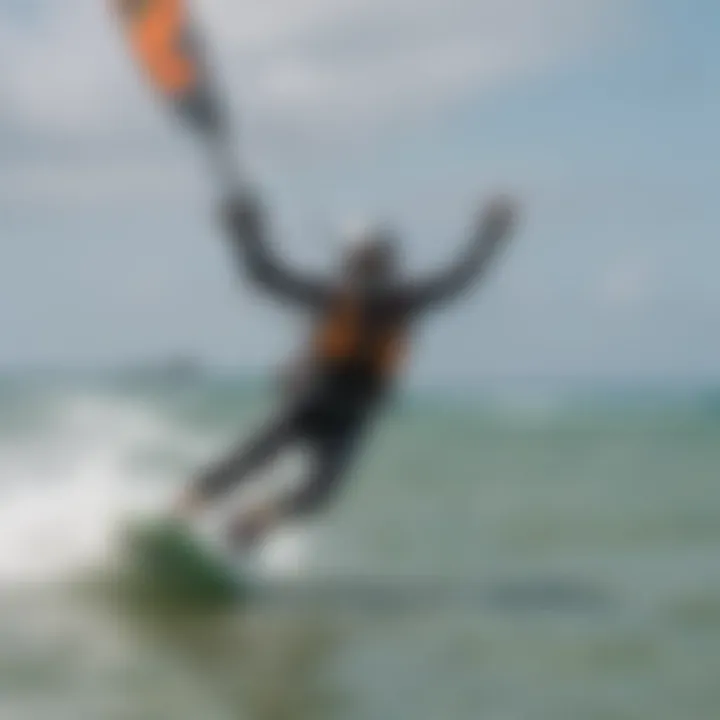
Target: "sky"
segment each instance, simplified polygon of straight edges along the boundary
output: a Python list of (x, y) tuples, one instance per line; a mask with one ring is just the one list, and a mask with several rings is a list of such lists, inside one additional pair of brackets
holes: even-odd
[[(522, 209), (522, 222), (512, 246), (479, 291), (419, 326), (411, 370), (414, 381), (468, 384), (495, 378), (522, 378), (714, 381), (720, 376), (720, 284), (716, 279), (720, 202), (720, 5), (712, 0), (199, 0), (192, 6), (208, 40), (223, 89), (231, 100), (240, 151), (272, 211), (275, 246), (299, 267), (333, 271), (344, 227), (358, 218), (394, 222), (403, 238), (408, 273), (426, 272), (450, 262), (465, 240), (471, 220), (495, 191), (514, 193)], [(255, 293), (235, 271), (217, 216), (217, 195), (196, 144), (156, 101), (128, 59), (104, 1), (90, 0), (0, 0), (0, 368), (45, 365), (93, 367), (189, 352), (210, 364), (253, 371), (278, 362), (296, 347), (306, 329), (305, 319)]]

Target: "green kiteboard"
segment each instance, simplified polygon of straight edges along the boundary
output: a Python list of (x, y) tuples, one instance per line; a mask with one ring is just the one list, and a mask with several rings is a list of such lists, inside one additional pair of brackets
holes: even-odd
[(126, 567), (137, 588), (142, 590), (147, 599), (177, 606), (191, 606), (215, 607), (234, 604), (247, 598), (250, 588), (249, 579), (224, 556), (222, 552), (211, 548), (190, 528), (175, 520), (156, 520), (131, 526), (126, 530), (124, 543)]

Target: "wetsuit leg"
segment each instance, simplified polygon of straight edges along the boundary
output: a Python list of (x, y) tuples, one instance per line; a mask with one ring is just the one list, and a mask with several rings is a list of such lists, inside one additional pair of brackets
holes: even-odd
[(329, 500), (347, 474), (348, 467), (354, 456), (362, 428), (362, 422), (354, 422), (330, 432), (312, 437), (312, 447), (314, 454), (314, 460), (312, 470), (300, 489), (290, 495), (285, 502), (285, 514), (296, 517), (311, 514), (321, 509)]
[(212, 466), (196, 479), (195, 486), (201, 495), (209, 500), (241, 484), (250, 477), (251, 473), (273, 458), (282, 448), (297, 438), (298, 432), (298, 415), (292, 407), (279, 417), (270, 422), (253, 437), (221, 461)]

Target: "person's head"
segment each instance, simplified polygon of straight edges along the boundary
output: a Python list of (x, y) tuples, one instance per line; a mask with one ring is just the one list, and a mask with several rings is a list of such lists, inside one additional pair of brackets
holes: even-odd
[(397, 273), (400, 259), (398, 238), (392, 230), (385, 226), (376, 225), (363, 228), (352, 233), (349, 237), (342, 259), (342, 267), (343, 279), (348, 283), (363, 285), (372, 285), (383, 284), (390, 281)]

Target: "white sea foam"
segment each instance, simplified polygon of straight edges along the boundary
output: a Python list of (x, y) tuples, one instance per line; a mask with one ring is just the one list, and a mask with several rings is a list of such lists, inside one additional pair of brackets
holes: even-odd
[[(140, 454), (160, 449), (174, 456), (204, 457), (206, 447), (213, 439), (197, 437), (150, 405), (110, 396), (103, 397), (85, 396), (56, 401), (49, 410), (41, 432), (11, 442), (0, 440), (0, 585), (57, 581), (102, 565), (111, 560), (118, 531), (128, 519), (147, 513), (161, 512), (169, 499), (169, 493), (180, 479), (145, 471), (140, 474), (134, 461)], [(299, 530), (286, 530), (269, 539), (258, 558), (258, 569), (274, 573), (296, 573), (301, 563), (303, 543)], [(292, 474), (284, 461), (278, 469), (275, 485), (285, 486)], [(265, 491), (250, 487), (249, 498), (262, 498)], [(287, 461), (296, 464), (296, 457)]]
[(55, 580), (103, 561), (111, 550), (112, 540), (119, 526), (129, 514), (145, 511), (159, 502), (164, 490), (160, 485), (135, 483), (130, 464), (134, 455), (155, 443), (182, 442), (181, 433), (167, 424), (147, 407), (127, 401), (86, 396), (56, 402), (48, 411), (51, 417), (40, 434), (0, 445), (0, 583)]

